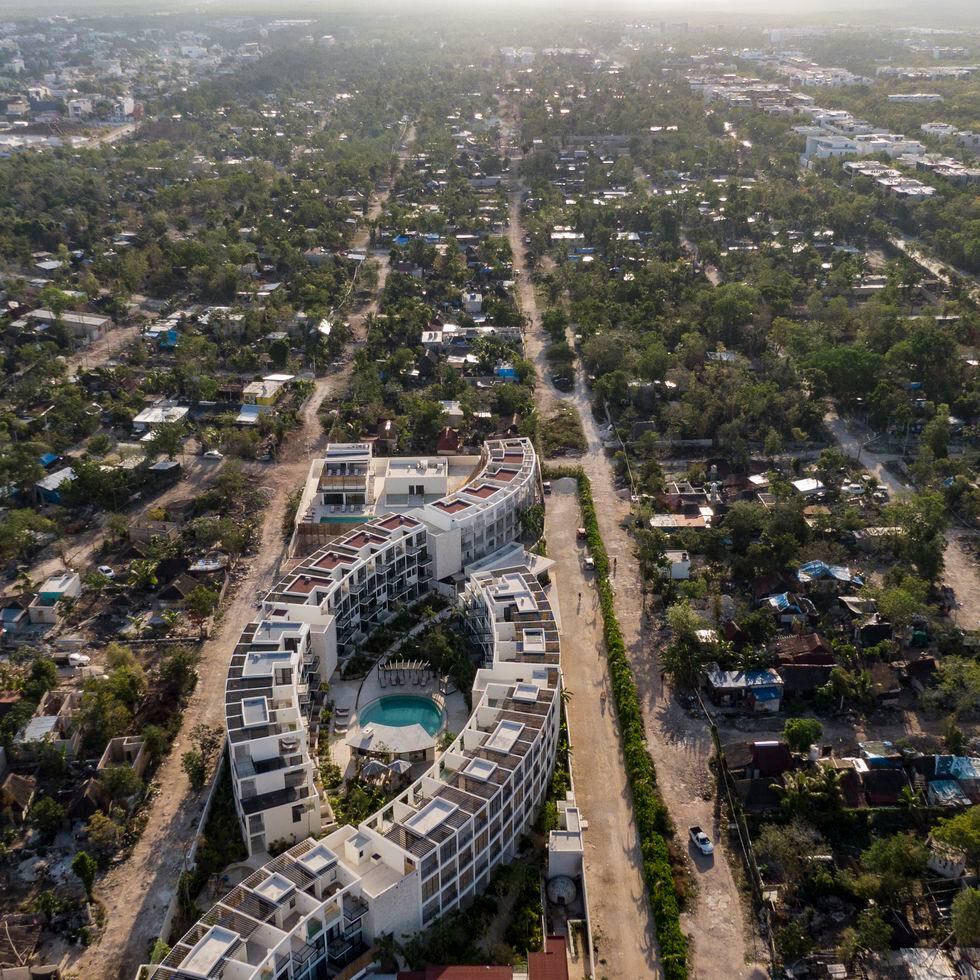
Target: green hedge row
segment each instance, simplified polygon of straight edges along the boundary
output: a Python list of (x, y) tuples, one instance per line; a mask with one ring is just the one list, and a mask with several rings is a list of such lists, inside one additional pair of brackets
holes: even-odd
[(655, 767), (647, 746), (639, 697), (622, 632), (615, 612), (613, 592), (609, 577), (609, 560), (599, 528), (589, 479), (579, 467), (556, 467), (548, 470), (545, 478), (556, 479), (568, 476), (576, 479), (583, 522), (591, 555), (594, 561), (604, 627), (604, 636), (613, 692), (620, 726), (627, 776), (631, 787), (638, 837), (641, 845), (644, 877), (654, 918), (664, 977), (668, 980), (686, 980), (688, 975), (687, 958), (687, 940), (680, 926), (678, 898), (669, 857), (668, 840), (674, 833), (674, 827), (667, 808), (657, 791)]

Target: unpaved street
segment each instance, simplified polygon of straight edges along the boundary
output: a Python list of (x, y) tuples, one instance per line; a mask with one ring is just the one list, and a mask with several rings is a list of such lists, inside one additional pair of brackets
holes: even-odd
[[(953, 589), (957, 601), (953, 619), (958, 627), (970, 630), (980, 628), (980, 577), (977, 573), (977, 566), (968, 543), (971, 533), (955, 526), (947, 531), (944, 561), (943, 582)], [(900, 457), (874, 453), (864, 446), (869, 435), (857, 424), (841, 418), (834, 412), (829, 412), (825, 420), (843, 452), (856, 459), (888, 489), (893, 498), (912, 492), (914, 488), (894, 475), (884, 464)]]
[[(282, 524), (290, 493), (305, 482), (310, 458), (327, 443), (317, 413), (326, 398), (340, 396), (348, 387), (352, 364), (349, 359), (343, 369), (317, 381), (315, 390), (303, 408), (300, 427), (291, 434), (278, 460), (271, 464), (249, 464), (247, 469), (256, 482), (269, 490), (257, 553), (223, 613), (213, 636), (202, 646), (197, 687), (183, 715), (180, 733), (153, 780), (157, 792), (150, 805), (146, 827), (128, 859), (109, 873), (96, 887), (96, 896), (105, 906), (108, 921), (99, 943), (85, 950), (71, 968), (80, 978), (130, 978), (147, 957), (172, 898), (203, 808), (204, 793), (193, 794), (180, 765), (180, 756), (188, 747), (188, 733), (198, 724), (224, 726), (223, 693), (230, 655), (240, 634), (255, 615), (254, 595), (269, 588), (284, 549)], [(350, 319), (355, 344), (363, 341), (363, 321), (366, 314), (375, 310), (387, 273), (387, 257), (379, 260), (379, 288), (370, 304)], [(376, 201), (370, 213), (379, 214), (381, 205)], [(401, 152), (400, 163), (406, 159), (408, 151)]]
[(183, 715), (180, 733), (153, 780), (158, 793), (150, 805), (147, 825), (128, 859), (105, 876), (96, 889), (96, 895), (106, 908), (107, 924), (100, 942), (84, 951), (72, 968), (82, 977), (131, 977), (152, 946), (184, 865), (185, 853), (200, 818), (205, 793), (193, 794), (180, 765), (181, 754), (189, 748), (188, 733), (196, 724), (223, 725), (223, 691), (230, 655), (243, 628), (255, 617), (254, 593), (269, 586), (283, 549), (281, 526), (290, 492), (304, 481), (309, 465), (304, 446), (318, 447), (326, 443), (315, 412), (325, 397), (345, 390), (347, 371), (319, 381), (304, 410), (302, 427), (292, 435), (280, 460), (269, 466), (249, 465), (249, 472), (270, 491), (257, 552), (211, 638), (202, 646), (197, 687)]
[[(664, 697), (654, 638), (645, 626), (639, 572), (630, 535), (620, 524), (630, 511), (628, 499), (615, 491), (611, 468), (579, 369), (574, 392), (562, 395), (551, 386), (536, 298), (523, 258), (518, 192), (512, 196), (509, 234), (514, 252), (514, 268), (522, 310), (532, 322), (526, 337), (526, 356), (534, 362), (538, 375), (536, 398), (539, 410), (546, 415), (559, 401), (573, 406), (580, 414), (589, 447), (580, 462), (591, 481), (600, 526), (610, 558), (616, 558), (616, 607), (637, 680), (651, 753), (657, 766), (659, 787), (683, 840), (688, 825), (698, 823), (718, 839), (722, 836), (713, 799), (705, 799), (711, 750), (707, 728), (701, 725), (694, 734), (679, 738), (678, 719)], [(573, 756), (573, 772), (595, 851), (587, 868), (589, 893), (595, 910), (598, 932), (598, 959), (613, 964), (626, 943), (643, 953), (643, 965), (634, 960), (607, 972), (609, 978), (656, 975), (655, 960), (646, 954), (648, 927), (627, 884), (610, 893), (609, 882), (630, 882), (636, 875), (628, 845), (614, 829), (633, 817), (618, 740), (606, 751)], [(699, 889), (694, 908), (682, 916), (682, 927), (691, 937), (691, 976), (706, 980), (720, 977), (761, 979), (769, 974), (759, 958), (763, 951), (743, 913), (742, 899), (723, 851), (719, 847), (712, 862), (692, 858)], [(572, 692), (584, 685), (586, 699), (595, 699), (595, 671), (578, 678), (579, 620), (570, 614), (563, 599), (563, 643), (571, 646), (572, 658), (564, 668)], [(570, 516), (560, 523), (561, 501), (553, 495), (547, 511), (549, 545), (561, 562), (559, 584), (569, 572), (563, 539), (578, 520)], [(575, 705), (582, 691), (570, 703), (581, 719), (578, 731), (571, 712), (573, 745), (593, 741), (602, 724)], [(612, 866), (608, 876), (595, 881), (598, 865)], [(601, 635), (593, 629), (583, 639), (599, 644)], [(608, 791), (622, 780), (623, 792)], [(611, 774), (613, 758), (620, 762)]]
[(571, 762), (577, 802), (589, 826), (585, 835), (587, 884), (594, 940), (597, 946), (596, 977), (618, 978), (655, 976), (659, 971), (653, 921), (642, 876), (642, 857), (635, 829), (630, 791), (626, 778), (618, 727), (611, 697), (603, 703), (601, 695), (609, 690), (608, 666), (603, 651), (602, 624), (592, 582), (586, 579), (581, 562), (583, 551), (574, 534), (580, 520), (575, 480), (556, 481), (546, 508), (545, 532), (549, 556), (557, 562), (555, 579), (561, 613), (563, 682), (570, 695), (566, 710), (571, 738)]

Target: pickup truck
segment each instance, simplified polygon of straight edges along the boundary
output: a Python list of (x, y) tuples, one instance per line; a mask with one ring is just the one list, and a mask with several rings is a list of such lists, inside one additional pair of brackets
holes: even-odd
[(689, 828), (689, 834), (692, 842), (697, 849), (705, 856), (713, 854), (714, 847), (712, 841), (699, 825), (694, 825)]

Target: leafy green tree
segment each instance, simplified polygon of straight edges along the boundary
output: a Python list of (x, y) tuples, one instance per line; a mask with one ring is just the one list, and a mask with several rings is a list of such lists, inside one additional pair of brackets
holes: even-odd
[(952, 924), (959, 945), (966, 947), (974, 947), (980, 944), (980, 889), (973, 887), (968, 887), (959, 891), (953, 899), (952, 906)]
[(219, 602), (219, 594), (214, 590), (204, 585), (198, 585), (185, 597), (185, 606), (188, 614), (199, 626), (201, 636), (204, 637), (204, 625), (207, 619), (214, 614)]
[[(57, 533), (57, 526), (53, 520), (42, 516), (31, 508), (14, 508), (7, 511), (0, 523), (0, 559), (13, 559), (26, 560), (37, 550), (39, 536)], [(0, 475), (4, 471), (0, 465)]]
[(101, 771), (99, 775), (99, 780), (104, 791), (112, 804), (116, 804), (133, 797), (142, 791), (144, 784), (131, 766), (113, 766)]
[(23, 685), (23, 693), (28, 697), (39, 702), (44, 693), (56, 687), (58, 683), (58, 676), (57, 667), (50, 657), (42, 656), (35, 658), (32, 662)]
[(713, 645), (703, 643), (698, 635), (698, 631), (706, 627), (705, 623), (686, 600), (668, 607), (667, 617), (672, 633), (671, 641), (663, 652), (661, 661), (664, 671), (681, 687), (694, 687), (702, 670), (709, 661), (716, 658), (717, 652)]
[(169, 460), (173, 460), (183, 447), (184, 427), (180, 422), (163, 422), (154, 432), (150, 445), (152, 454), (165, 454)]
[(914, 616), (924, 611), (930, 584), (912, 575), (903, 575), (896, 583), (886, 585), (876, 591), (876, 602), (880, 613), (897, 628), (902, 629), (908, 626)]
[(764, 825), (755, 842), (757, 860), (791, 889), (797, 885), (809, 867), (813, 856), (821, 852), (825, 842), (822, 835), (802, 819), (797, 818), (784, 825), (772, 823)]
[(933, 831), (932, 836), (937, 840), (963, 851), (968, 864), (975, 872), (980, 871), (980, 809), (971, 807), (962, 812), (940, 821)]
[(954, 722), (962, 714), (974, 711), (980, 704), (980, 663), (968, 657), (950, 655), (939, 660), (932, 684), (923, 694), (923, 704), (931, 710), (948, 711)]
[(181, 756), (181, 767), (188, 779), (193, 790), (200, 791), (204, 786), (206, 779), (206, 769), (205, 762), (200, 752), (195, 750), (188, 750)]
[(64, 824), (65, 818), (64, 808), (51, 797), (44, 797), (33, 804), (27, 816), (28, 823), (37, 830), (44, 841), (51, 843)]
[(785, 965), (790, 966), (811, 953), (815, 947), (815, 942), (804, 927), (798, 921), (792, 921), (776, 930), (774, 938), (777, 951), (781, 960)]
[(822, 724), (814, 718), (791, 718), (786, 720), (783, 730), (783, 738), (792, 750), (796, 752), (806, 752), (820, 737), (822, 733)]
[(181, 698), (193, 691), (197, 681), (197, 667), (200, 657), (196, 650), (183, 646), (173, 648), (160, 666), (160, 680), (162, 688), (161, 693), (167, 697)]
[(894, 502), (886, 509), (886, 519), (900, 526), (904, 532), (899, 555), (914, 565), (918, 576), (931, 584), (942, 570), (948, 515), (944, 498), (938, 491), (924, 490)]
[(62, 909), (62, 902), (54, 892), (48, 889), (39, 893), (33, 901), (33, 905), (35, 912), (43, 916), (46, 922), (50, 924), (54, 917)]
[(97, 811), (87, 821), (85, 830), (88, 843), (98, 861), (104, 866), (118, 850), (122, 840), (122, 826), (110, 815)]
[(880, 883), (877, 894), (884, 900), (894, 899), (907, 893), (913, 882), (921, 879), (926, 869), (928, 853), (925, 843), (912, 834), (906, 833), (876, 840), (862, 853), (861, 864), (864, 869), (877, 877)]
[(890, 947), (892, 930), (885, 920), (882, 910), (878, 908), (863, 909), (858, 915), (856, 926), (845, 930), (838, 948), (839, 955), (849, 964), (858, 960), (873, 959), (881, 956), (887, 952)]
[(93, 900), (93, 889), (98, 866), (96, 860), (84, 851), (78, 851), (72, 861), (72, 870), (82, 883), (89, 903)]

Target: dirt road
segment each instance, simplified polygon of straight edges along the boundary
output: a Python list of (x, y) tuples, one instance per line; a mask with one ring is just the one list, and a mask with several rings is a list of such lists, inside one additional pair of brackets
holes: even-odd
[[(255, 618), (254, 594), (271, 586), (274, 572), (285, 550), (281, 528), (290, 493), (303, 484), (309, 468), (309, 459), (327, 444), (317, 413), (324, 399), (341, 395), (349, 387), (350, 360), (342, 370), (317, 381), (314, 392), (302, 410), (300, 427), (291, 434), (277, 462), (267, 465), (251, 464), (247, 470), (269, 491), (256, 555), (228, 605), (224, 608), (218, 628), (202, 648), (197, 687), (182, 717), (180, 732), (169, 755), (163, 760), (153, 782), (156, 793), (150, 805), (146, 827), (128, 859), (105, 876), (96, 886), (96, 896), (105, 906), (108, 921), (100, 941), (83, 952), (69, 968), (83, 978), (131, 978), (159, 934), (164, 913), (170, 904), (203, 808), (204, 793), (192, 793), (179, 759), (189, 746), (188, 733), (198, 724), (223, 726), (223, 693), (230, 655), (244, 627)], [(355, 342), (362, 341), (363, 316), (375, 308), (387, 274), (387, 258), (380, 257), (378, 293), (368, 307), (350, 318)], [(384, 201), (377, 203), (371, 210), (379, 214)], [(400, 155), (402, 163), (408, 154), (407, 150)]]
[[(526, 354), (538, 371), (536, 398), (540, 412), (547, 413), (561, 402), (578, 410), (589, 446), (580, 463), (591, 480), (600, 526), (610, 559), (616, 559), (616, 608), (638, 683), (650, 749), (658, 769), (658, 782), (673, 819), (681, 830), (695, 822), (721, 837), (714, 801), (705, 798), (711, 749), (706, 727), (679, 739), (677, 709), (664, 699), (655, 636), (645, 626), (640, 578), (631, 537), (621, 524), (630, 511), (629, 500), (614, 487), (612, 471), (579, 369), (574, 391), (563, 395), (551, 386), (534, 290), (519, 247), (514, 249), (514, 268), (521, 307), (532, 323), (526, 335)], [(724, 853), (719, 848), (712, 863), (691, 855), (699, 890), (695, 908), (682, 917), (682, 926), (692, 938), (692, 978), (761, 978), (768, 975), (750, 925), (744, 919), (741, 897)], [(635, 874), (629, 850), (617, 834), (609, 838), (610, 826), (628, 813), (632, 823), (632, 804), (618, 812), (625, 799), (605, 789), (622, 772), (618, 742), (614, 750), (573, 760), (577, 788), (595, 784), (601, 792), (588, 804), (582, 800), (598, 860), (611, 866), (611, 881), (629, 882)], [(632, 888), (620, 884), (617, 894), (608, 894), (609, 880), (587, 879), (600, 933), (598, 959), (621, 957), (623, 942), (644, 950), (647, 927), (637, 908)], [(576, 691), (580, 622), (566, 611), (563, 641), (572, 646), (568, 684)], [(518, 192), (511, 199), (509, 235), (512, 245), (522, 240)], [(592, 740), (601, 729), (594, 718), (584, 718), (577, 737), (572, 714), (572, 740)], [(561, 526), (551, 514), (562, 506), (556, 500), (545, 519), (557, 529), (554, 543), (549, 535), (549, 547), (560, 556), (564, 551)], [(611, 978), (652, 975), (648, 966), (640, 972), (609, 970)], [(584, 676), (585, 692), (594, 691), (595, 672)], [(568, 573), (566, 557), (559, 583)], [(569, 516), (564, 528), (573, 526)]]
[[(47, 577), (72, 568), (84, 576), (98, 555), (105, 539), (104, 514), (93, 527), (79, 534), (67, 538), (56, 547), (45, 549), (26, 571), (34, 582), (40, 584)], [(149, 501), (155, 507), (164, 507), (171, 502), (191, 497), (206, 488), (217, 469), (215, 463), (195, 456), (182, 456), (181, 460), (183, 472), (182, 479)], [(145, 507), (147, 502), (143, 502), (122, 513), (131, 516)]]
[(254, 596), (257, 591), (268, 587), (284, 547), (281, 526), (290, 492), (304, 481), (309, 465), (305, 447), (318, 448), (326, 443), (316, 414), (322, 399), (345, 390), (347, 371), (320, 380), (304, 409), (302, 427), (291, 435), (280, 461), (265, 468), (256, 463), (248, 468), (253, 476), (270, 490), (257, 554), (227, 607), (213, 636), (202, 646), (197, 688), (182, 716), (181, 730), (168, 756), (163, 760), (153, 782), (156, 790), (145, 829), (129, 858), (109, 873), (96, 887), (96, 897), (104, 904), (108, 917), (105, 931), (99, 943), (85, 951), (72, 967), (81, 977), (131, 977), (156, 938), (184, 864), (185, 851), (193, 837), (203, 805), (204, 794), (192, 793), (180, 765), (180, 755), (190, 747), (187, 734), (196, 724), (223, 725), (223, 692), (230, 655), (242, 630), (255, 617)]
[(659, 968), (654, 926), (642, 876), (642, 857), (635, 829), (632, 801), (623, 763), (619, 731), (611, 698), (603, 701), (601, 695), (610, 690), (607, 661), (602, 654), (602, 625), (593, 585), (583, 572), (580, 548), (574, 534), (580, 520), (576, 484), (571, 480), (556, 481), (547, 506), (545, 531), (549, 556), (557, 562), (555, 579), (561, 613), (563, 683), (571, 695), (566, 707), (572, 747), (571, 760), (577, 802), (589, 825), (585, 837), (586, 876), (594, 941), (597, 946), (596, 977), (637, 978), (657, 975)]
[[(960, 628), (973, 630), (980, 627), (980, 577), (977, 573), (977, 566), (968, 543), (972, 534), (961, 528), (953, 527), (947, 532), (942, 581), (954, 590), (956, 601), (953, 620)], [(844, 453), (856, 459), (886, 487), (894, 498), (913, 491), (914, 487), (904, 482), (886, 468), (886, 464), (900, 457), (875, 453), (864, 447), (869, 434), (858, 424), (842, 419), (831, 411), (824, 419)]]

